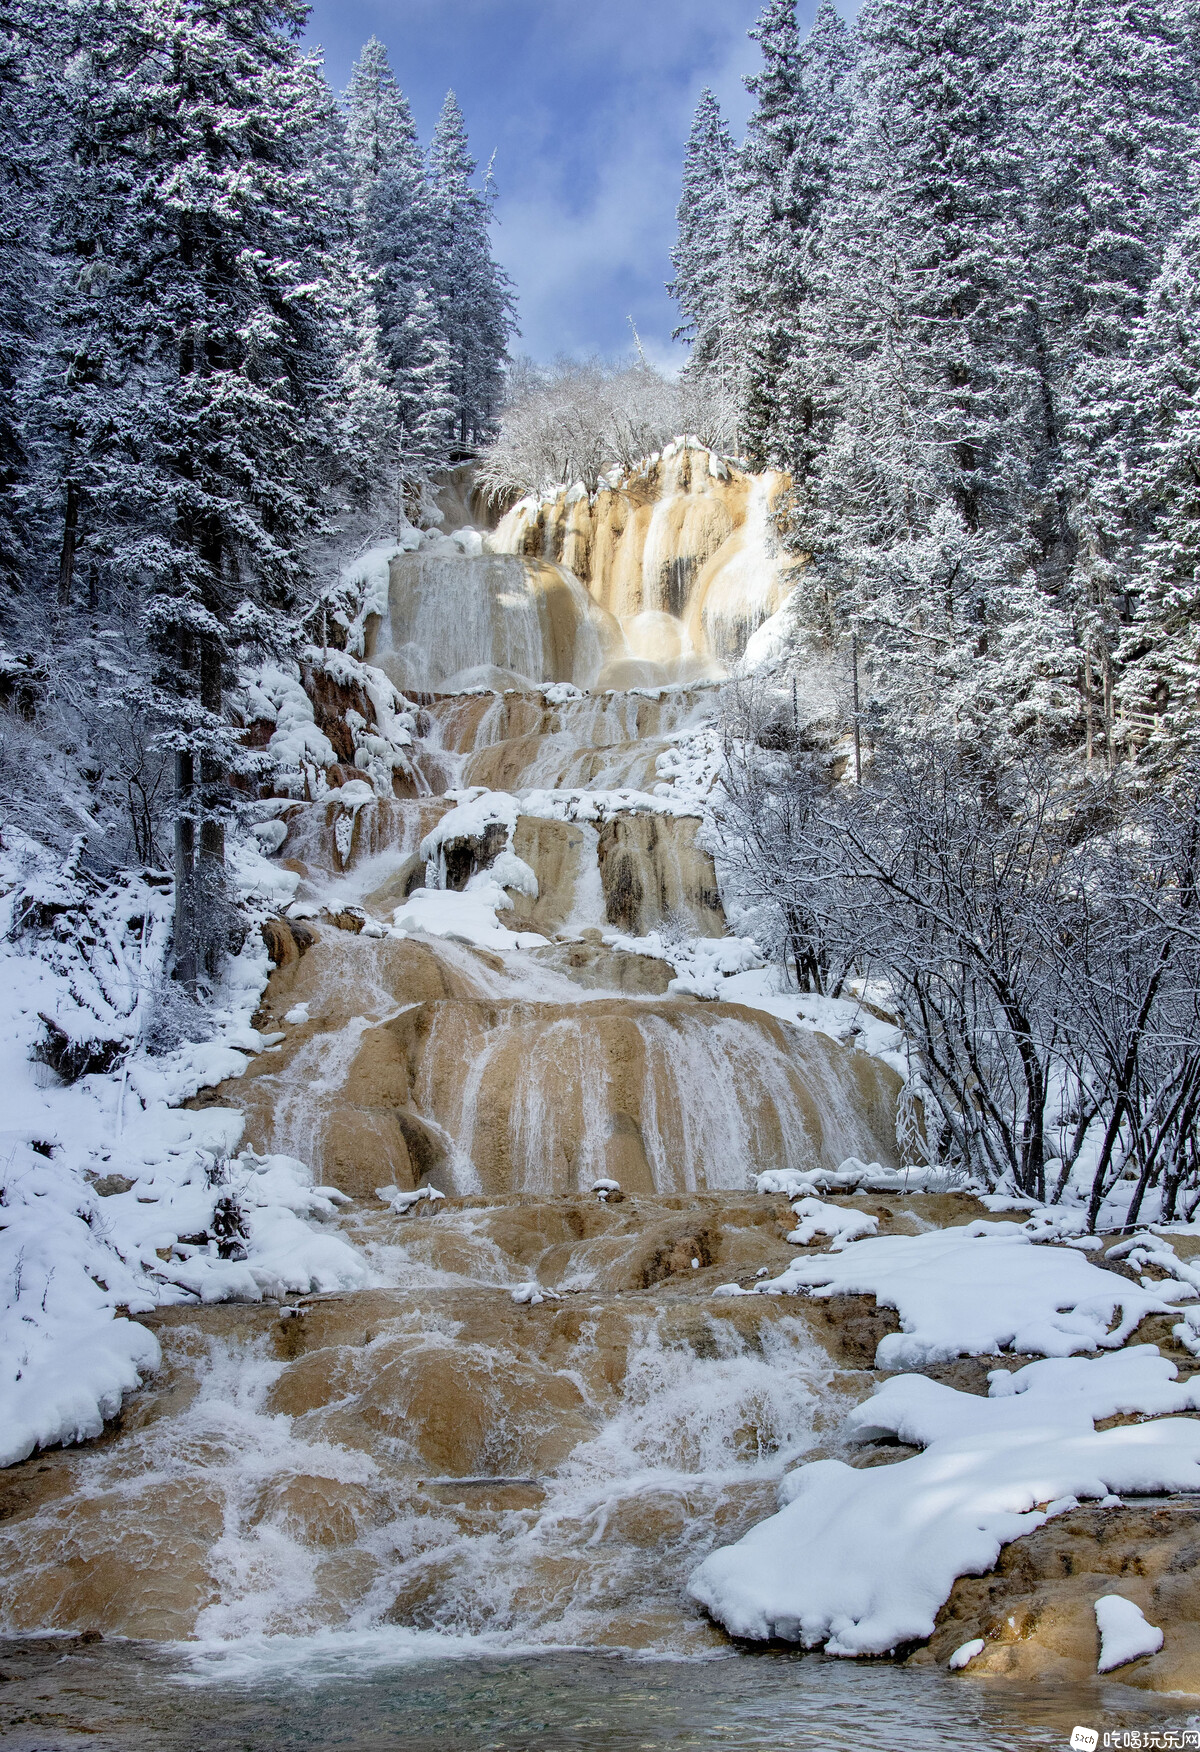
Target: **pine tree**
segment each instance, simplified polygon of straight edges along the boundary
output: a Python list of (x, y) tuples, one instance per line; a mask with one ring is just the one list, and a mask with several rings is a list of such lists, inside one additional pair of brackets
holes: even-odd
[[(951, 641), (938, 660), (978, 691), (979, 709), (958, 693), (955, 722), (985, 723), (984, 699), (1007, 698), (1014, 724), (1029, 721), (1029, 702), (1039, 693), (1042, 657), (1022, 646), (1029, 670), (1015, 681), (1009, 628), (1029, 607), (1030, 529), (1039, 513), (1039, 383), (1030, 316), (1033, 299), (1017, 130), (1007, 104), (1017, 47), (1014, 31), (984, 0), (872, 0), (860, 18), (853, 128), (841, 155), (843, 183), (839, 199), (827, 205), (819, 246), (826, 265), (814, 324), (813, 375), (833, 392), (829, 433), (796, 511), (795, 540), (815, 555), (868, 654), (887, 624), (908, 625), (908, 637)], [(955, 607), (932, 636), (886, 605), (895, 579), (955, 576)], [(1061, 619), (1037, 615), (1060, 638)], [(1060, 657), (1051, 652), (1048, 671), (1060, 675)]]
[(514, 303), (509, 278), (493, 259), (488, 233), (489, 197), (472, 186), (476, 163), (470, 156), (462, 114), (452, 91), (447, 95), (429, 150), (429, 173), (434, 219), (434, 263), (430, 290), (449, 351), (455, 407), (455, 442), (464, 454), (494, 435), (501, 396), (508, 339), (515, 332)]
[(671, 257), (676, 276), (666, 289), (678, 301), (683, 321), (671, 338), (686, 338), (691, 348), (689, 371), (727, 376), (726, 344), (733, 339), (729, 331), (732, 259), (729, 231), (730, 176), (735, 148), (715, 95), (706, 87), (697, 104), (685, 156), (681, 197), (677, 212), (678, 233)]
[(1125, 489), (1127, 440), (1138, 424), (1139, 385), (1128, 370), (1129, 346), (1166, 245), (1183, 221), (1200, 94), (1194, 16), (1186, 0), (1128, 0), (1117, 8), (1102, 0), (1035, 0), (1026, 31), (1023, 75), (1035, 211), (1034, 238), (1046, 424), (1047, 475), (1055, 512), (1043, 531), (1044, 569), (1069, 584), (1083, 648), (1089, 748), (1100, 717), (1111, 758), (1116, 651), (1130, 614), (1129, 584), (1138, 542)]
[(21, 383), (29, 367), (44, 291), (44, 193), (47, 176), (46, 147), (52, 132), (49, 122), (51, 76), (46, 57), (47, 20), (37, 17), (27, 0), (11, 0), (0, 15), (0, 624), (8, 618), (12, 596), (20, 590), (28, 542), (26, 496), (28, 460), (21, 408)]
[(457, 407), (452, 388), (453, 369), (449, 346), (441, 331), (438, 314), (429, 295), (418, 286), (397, 342), (397, 353), (406, 361), (397, 385), (401, 408), (400, 467), (405, 480), (413, 487), (449, 462), (456, 433)]
[(1137, 398), (1139, 410), (1138, 462), (1132, 483), (1139, 521), (1151, 529), (1135, 573), (1137, 606), (1118, 653), (1124, 660), (1123, 690), (1135, 708), (1154, 713), (1157, 753), (1177, 758), (1182, 748), (1200, 749), (1200, 218), (1192, 217), (1168, 251), (1131, 346), (1129, 395)]
[(873, 0), (860, 17), (861, 54), (853, 132), (844, 151), (850, 180), (823, 237), (830, 261), (827, 374), (838, 380), (842, 436), (825, 472), (857, 537), (878, 543), (909, 535), (945, 500), (956, 506), (969, 530), (995, 530), (1019, 541), (1030, 505), (1031, 406), (1038, 388), (1028, 336), (1030, 285), (1024, 245), (1019, 156), (1003, 98), (1015, 51), (1014, 35), (982, 0)]
[(364, 263), (354, 235), (330, 256), (327, 294), (336, 340), (334, 346), (338, 384), (331, 405), (331, 452), (336, 464), (334, 476), (352, 510), (368, 510), (390, 484), (389, 451), (399, 426), (398, 400), (391, 367), (383, 342), (372, 275)]
[(146, 617), (164, 661), (163, 682), (177, 696), (179, 818), (176, 847), (176, 960), (181, 977), (192, 982), (219, 954), (224, 833), (221, 802), (225, 768), (235, 748), (222, 716), (226, 663), (239, 638), (259, 631), (294, 598), (306, 539), (320, 524), (335, 470), (333, 409), (339, 391), (338, 324), (328, 298), (330, 249), (329, 166), (336, 153), (328, 94), (314, 64), (301, 58), (291, 41), (304, 13), (298, 0), (237, 0), (214, 13), (177, 0), (164, 0), (150, 14), (156, 76), (149, 94), (142, 177), (130, 200), (143, 252), (122, 265), (140, 289), (144, 354), (162, 384), (148, 409), (141, 476), (154, 487), (159, 520), (141, 533), (143, 561), (154, 586)]
[(736, 166), (732, 221), (737, 280), (735, 325), (746, 354), (744, 396), (746, 449), (755, 460), (807, 475), (819, 444), (817, 433), (819, 391), (810, 336), (820, 292), (820, 227), (849, 118), (849, 81), (854, 57), (849, 32), (829, 0), (822, 0), (811, 31), (802, 44), (796, 24), (794, 0), (770, 0), (750, 36), (761, 44), (764, 68), (746, 81), (756, 103)]
[(47, 256), (41, 323), (25, 386), (25, 433), (36, 466), (31, 491), (37, 522), (41, 572), (61, 625), (69, 614), (81, 566), (86, 570), (89, 599), (122, 591), (143, 565), (138, 532), (158, 519), (158, 489), (147, 470), (147, 433), (160, 385), (154, 361), (153, 316), (140, 282), (154, 245), (142, 232), (136, 198), (145, 169), (144, 148), (156, 71), (142, 9), (134, 0), (97, 0), (73, 13), (56, 50), (71, 70), (60, 91), (54, 174), (48, 181), (46, 214)]
[(419, 161), (416, 130), (408, 103), (393, 74), (385, 45), (373, 36), (366, 42), (354, 67), (344, 101), (347, 115), (346, 140), (358, 204), (364, 208), (371, 189), (382, 174), (410, 153)]
[(382, 450), (395, 456), (402, 479), (412, 490), (449, 456), (453, 426), (445, 405), (450, 394), (448, 345), (429, 292), (436, 274), (437, 220), (426, 168), (407, 100), (395, 82), (383, 44), (372, 37), (356, 65), (347, 97), (347, 136), (359, 215), (359, 247), (370, 278), (390, 395), (392, 419), (382, 436)]

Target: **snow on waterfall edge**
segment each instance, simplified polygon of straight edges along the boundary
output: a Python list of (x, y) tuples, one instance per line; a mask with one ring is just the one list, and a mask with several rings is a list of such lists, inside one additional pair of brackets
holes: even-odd
[[(934, 1633), (936, 1616), (959, 1576), (984, 1574), (994, 1567), (1004, 1545), (1089, 1499), (1115, 1503), (1117, 1494), (1200, 1489), (1200, 1422), (1170, 1414), (1200, 1410), (1200, 1383), (1176, 1383), (1174, 1366), (1148, 1344), (1094, 1358), (1054, 1357), (990, 1374), (989, 1398), (965, 1393), (918, 1375), (893, 1376), (850, 1415), (846, 1426), (853, 1440), (891, 1435), (925, 1450), (911, 1459), (860, 1470), (834, 1458), (815, 1461), (786, 1475), (780, 1493), (784, 1506), (733, 1545), (714, 1551), (692, 1574), (689, 1594), (733, 1635), (754, 1640), (778, 1638), (844, 1656), (882, 1655)], [(1095, 1422), (1121, 1413), (1146, 1414), (1157, 1420), (1095, 1431)]]
[[(239, 1153), (244, 1117), (228, 1108), (185, 1111), (178, 1103), (245, 1069), (248, 1055), (270, 1044), (250, 1024), (270, 969), (258, 921), (291, 897), (296, 881), (247, 844), (234, 844), (229, 863), (251, 924), (244, 947), (230, 959), (208, 1020), (210, 1038), (151, 1056), (142, 1034), (152, 989), (162, 978), (170, 927), (170, 889), (140, 873), (97, 886), (60, 869), (43, 847), (10, 832), (0, 874), (0, 1073), (7, 1096), (0, 1151), (0, 1466), (13, 1465), (40, 1447), (91, 1439), (161, 1359), (156, 1336), (131, 1317), (171, 1303), (237, 1300), (360, 1287), (371, 1279), (364, 1261), (341, 1237), (320, 1231), (343, 1195), (312, 1185), (308, 1167), (292, 1158)], [(105, 1065), (64, 1083), (44, 1062), (47, 1038), (79, 1063)]]

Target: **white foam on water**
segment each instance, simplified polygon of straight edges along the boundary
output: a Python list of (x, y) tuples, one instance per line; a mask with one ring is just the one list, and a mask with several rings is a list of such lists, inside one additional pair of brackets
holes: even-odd
[[(654, 1316), (631, 1352), (622, 1400), (593, 1439), (580, 1445), (558, 1469), (542, 1478), (544, 1504), (498, 1516), (489, 1531), (473, 1538), (450, 1516), (404, 1514), (366, 1541), (386, 1566), (358, 1623), (371, 1632), (398, 1592), (419, 1624), (452, 1639), (481, 1638), (491, 1647), (623, 1646), (614, 1618), (624, 1623), (658, 1612), (665, 1616), (658, 1648), (680, 1647), (669, 1621), (680, 1619), (680, 1582), (689, 1566), (718, 1543), (733, 1499), (749, 1485), (768, 1486), (812, 1446), (834, 1399), (829, 1361), (799, 1322), (775, 1321), (757, 1351), (721, 1320), (706, 1322), (707, 1355), (662, 1338)], [(415, 1613), (410, 1603), (423, 1587), (428, 1589)]]
[[(286, 1366), (269, 1354), (267, 1340), (209, 1337), (194, 1367), (195, 1391), (190, 1403), (136, 1432), (133, 1445), (94, 1451), (80, 1462), (78, 1493), (117, 1499), (112, 1513), (136, 1515), (138, 1496), (149, 1484), (186, 1485), (220, 1502), (221, 1529), (204, 1559), (215, 1595), (197, 1616), (195, 1645), (185, 1645), (195, 1678), (243, 1678), (301, 1663), (308, 1677), (398, 1661), (553, 1648), (621, 1646), (605, 1627), (657, 1609), (678, 1618), (684, 1576), (720, 1540), (732, 1497), (747, 1486), (771, 1484), (813, 1446), (821, 1423), (837, 1407), (829, 1359), (815, 1349), (804, 1325), (785, 1317), (770, 1323), (756, 1348), (727, 1322), (706, 1315), (700, 1348), (662, 1337), (659, 1317), (650, 1313), (630, 1352), (623, 1396), (597, 1407), (599, 1430), (542, 1480), (542, 1506), (496, 1514), (477, 1535), (454, 1514), (410, 1509), (413, 1465), (398, 1443), (394, 1473), (354, 1447), (304, 1437), (304, 1419), (268, 1410), (269, 1394)], [(378, 1577), (356, 1607), (331, 1623), (328, 1590), (318, 1575), (330, 1553), (291, 1535), (285, 1514), (263, 1514), (262, 1497), (295, 1479), (324, 1481), (331, 1492), (365, 1486), (396, 1505), (392, 1520), (371, 1516), (341, 1560), (371, 1562)], [(410, 1339), (421, 1350), (448, 1346), (478, 1363), (487, 1346), (465, 1344), (459, 1327), (413, 1311)], [(521, 1444), (541, 1427), (541, 1407), (532, 1403), (497, 1441)], [(640, 1512), (659, 1518), (661, 1536), (648, 1540), (636, 1523)], [(399, 1594), (413, 1623), (397, 1627), (386, 1620)], [(668, 1629), (658, 1651), (675, 1648)], [(53, 1506), (33, 1521), (53, 1520)]]

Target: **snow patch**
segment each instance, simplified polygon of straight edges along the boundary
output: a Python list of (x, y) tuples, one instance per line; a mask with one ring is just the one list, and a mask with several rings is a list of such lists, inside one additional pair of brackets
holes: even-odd
[(1125, 1411), (1151, 1413), (1197, 1409), (1194, 1387), (1174, 1384), (1175, 1369), (1151, 1345), (1095, 1359), (1058, 1357), (992, 1376), (988, 1399), (961, 1392), (923, 1377), (895, 1377), (849, 1416), (850, 1430), (862, 1439), (885, 1433), (926, 1445), (923, 1454), (894, 1464), (861, 1469), (828, 1458), (788, 1473), (780, 1490), (786, 1506), (733, 1545), (712, 1553), (691, 1576), (689, 1591), (731, 1634), (761, 1640), (777, 1637), (844, 1656), (879, 1655), (932, 1634), (937, 1613), (959, 1575), (988, 1573), (1005, 1544), (1035, 1529), (1079, 1499), (1103, 1500), (1109, 1493), (1191, 1489), (1200, 1487), (1200, 1423), (1175, 1417), (1095, 1432), (1094, 1421)]
[(1095, 1266), (1074, 1249), (1034, 1244), (1034, 1238), (1015, 1224), (982, 1222), (913, 1236), (872, 1237), (849, 1244), (841, 1252), (794, 1260), (781, 1275), (742, 1291), (737, 1285), (722, 1286), (716, 1294), (870, 1295), (899, 1314), (902, 1330), (881, 1339), (875, 1361), (879, 1368), (916, 1368), (961, 1356), (1012, 1351), (1058, 1357), (1121, 1346), (1147, 1314), (1173, 1312), (1173, 1304), (1157, 1293)]
[(794, 1245), (807, 1245), (818, 1236), (831, 1237), (831, 1251), (839, 1251), (852, 1242), (875, 1233), (878, 1227), (878, 1218), (859, 1211), (825, 1203), (814, 1197), (803, 1197), (792, 1206), (794, 1214), (801, 1220), (785, 1239)]
[(419, 933), (443, 937), (477, 947), (504, 950), (544, 947), (548, 939), (537, 933), (526, 931), (511, 932), (502, 927), (496, 917), (497, 910), (511, 909), (513, 903), (503, 888), (485, 871), (471, 878), (465, 891), (417, 888), (393, 913), (393, 934), (400, 936)]
[(1094, 1609), (1102, 1644), (1096, 1672), (1104, 1673), (1135, 1660), (1158, 1652), (1163, 1647), (1164, 1637), (1162, 1630), (1149, 1624), (1137, 1604), (1120, 1595), (1111, 1594), (1097, 1598)]

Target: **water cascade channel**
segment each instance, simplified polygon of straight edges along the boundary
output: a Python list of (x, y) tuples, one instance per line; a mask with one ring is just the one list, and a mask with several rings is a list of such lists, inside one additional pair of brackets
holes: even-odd
[[(293, 803), (277, 857), (300, 876), (298, 917), (277, 923), (259, 1027), (282, 1038), (203, 1100), (241, 1110), (250, 1147), (294, 1154), (347, 1196), (340, 1223), (371, 1264), (373, 1288), (276, 1304), (171, 1307), (154, 1316), (165, 1367), (99, 1442), (37, 1456), (0, 1480), (3, 1631), (137, 1638), (144, 1696), (167, 1696), (173, 1663), (224, 1685), (225, 1715), (193, 1688), (165, 1745), (224, 1745), (218, 1723), (252, 1722), (264, 1697), (281, 1699), (255, 1745), (310, 1745), (287, 1712), (283, 1674), (302, 1674), (333, 1745), (709, 1745), (699, 1694), (743, 1724), (722, 1745), (796, 1745), (798, 1697), (830, 1746), (932, 1744), (905, 1721), (902, 1672), (883, 1681), (828, 1661), (749, 1662), (694, 1682), (620, 1681), (660, 1725), (650, 1739), (624, 1703), (587, 1732), (540, 1708), (504, 1660), (540, 1650), (550, 1693), (596, 1702), (608, 1683), (580, 1665), (589, 1650), (682, 1658), (732, 1652), (728, 1638), (684, 1594), (693, 1566), (775, 1510), (779, 1477), (800, 1459), (836, 1451), (839, 1419), (870, 1388), (880, 1313), (762, 1296), (713, 1304), (712, 1287), (786, 1264), (787, 1205), (752, 1192), (756, 1171), (895, 1160), (896, 1074), (879, 1060), (756, 1009), (675, 989), (664, 940), (720, 941), (727, 925), (697, 806), (672, 791), (673, 757), (712, 718), (724, 669), (787, 591), (761, 547), (765, 483), (683, 445), (625, 492), (518, 507), (490, 534), (464, 529), (391, 563), (389, 610), (370, 625), (367, 656), (420, 706), (411, 778), (367, 802), (339, 787)], [(79, 1647), (82, 1663), (47, 1680), (34, 1644), (14, 1644), (12, 1675), (87, 1692), (100, 1744), (123, 1745), (119, 1696), (136, 1655)], [(488, 876), (511, 899), (493, 943), (444, 926)], [(995, 1745), (1060, 1744), (1058, 1713), (1003, 1709), (984, 1732)], [(972, 1744), (972, 1708), (916, 1675), (938, 1745)], [(407, 1661), (414, 1713), (405, 1728), (379, 1675)], [(912, 1233), (937, 1214), (918, 1196), (886, 1218)], [(435, 1193), (401, 1216), (376, 1196), (383, 1187)], [(429, 1692), (463, 1729), (418, 1730)], [(484, 1690), (419, 1666), (453, 1654)]]

